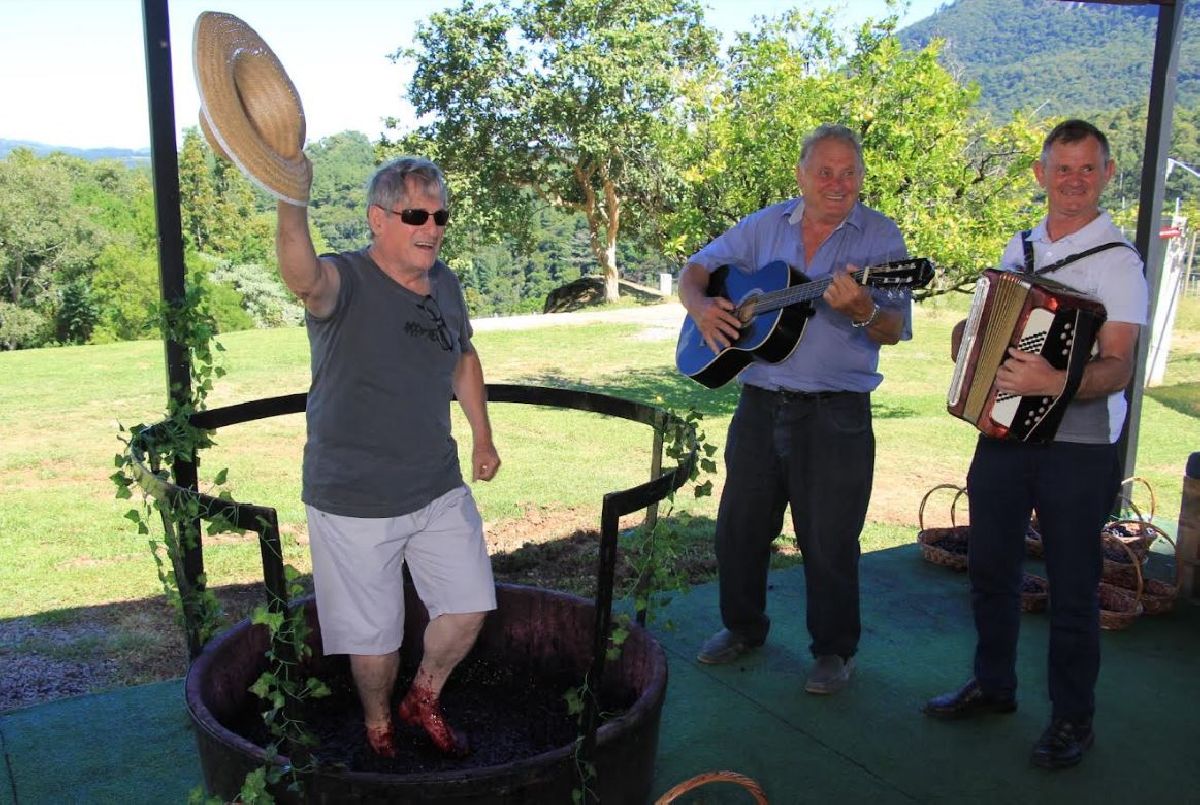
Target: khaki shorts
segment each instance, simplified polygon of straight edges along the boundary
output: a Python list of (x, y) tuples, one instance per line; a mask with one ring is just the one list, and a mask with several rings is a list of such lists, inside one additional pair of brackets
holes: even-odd
[(491, 611), (496, 608), (495, 588), (480, 515), (469, 489), (464, 485), (439, 497), (421, 510), (394, 518), (358, 518), (330, 514), (306, 505), (315, 589), (324, 654), (385, 655), (399, 648), (403, 641), (404, 621), (403, 563), (407, 564), (417, 592), (432, 618), (447, 613), (461, 614)]

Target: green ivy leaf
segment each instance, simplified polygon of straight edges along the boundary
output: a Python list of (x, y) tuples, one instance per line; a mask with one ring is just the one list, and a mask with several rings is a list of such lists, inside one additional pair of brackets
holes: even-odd
[(583, 697), (579, 689), (570, 689), (564, 695), (567, 704), (568, 714), (573, 716), (577, 716), (583, 712), (584, 706)]
[(313, 677), (309, 677), (306, 681), (305, 693), (314, 698), (322, 698), (331, 695), (332, 691), (324, 682), (317, 678)]
[(274, 674), (265, 671), (248, 690), (260, 698), (266, 699), (271, 694), (278, 682)]

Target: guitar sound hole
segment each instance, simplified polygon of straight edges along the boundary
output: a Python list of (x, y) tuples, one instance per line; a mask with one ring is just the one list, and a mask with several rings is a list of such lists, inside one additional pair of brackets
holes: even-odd
[(747, 302), (738, 308), (737, 312), (737, 316), (741, 323), (742, 330), (749, 326), (755, 314), (755, 306), (753, 302)]

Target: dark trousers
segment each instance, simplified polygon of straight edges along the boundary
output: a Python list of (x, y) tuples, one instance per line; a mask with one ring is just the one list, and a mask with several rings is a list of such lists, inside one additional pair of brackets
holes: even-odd
[(859, 539), (870, 496), (875, 450), (869, 394), (846, 392), (807, 394), (768, 391), (746, 385), (730, 426), (725, 449), (726, 481), (718, 512), (716, 535), (721, 614), (724, 626), (753, 645), (765, 641), (770, 623), (765, 607), (771, 543), (781, 532), (785, 508), (790, 504), (798, 546), (803, 556), (807, 598), (806, 620), (814, 656), (855, 654), (861, 632), (858, 583)]
[(1037, 511), (1049, 584), (1050, 640), (1048, 659), (1049, 689), (1054, 718), (1089, 720), (1094, 712), (1094, 690), (1100, 667), (1098, 589), (1104, 556), (1100, 533), (1120, 486), (1119, 463), (1116, 446), (1061, 443), (1034, 445), (980, 438), (968, 476), (970, 519), (969, 564), (972, 604), (978, 639), (973, 667), (982, 690), (1002, 696), (1017, 691), (1016, 664), (1025, 535), (1031, 513)]

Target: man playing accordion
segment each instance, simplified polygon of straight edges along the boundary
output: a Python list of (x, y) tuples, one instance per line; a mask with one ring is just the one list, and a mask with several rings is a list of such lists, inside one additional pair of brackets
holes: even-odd
[[(1097, 594), (1103, 560), (1100, 532), (1121, 485), (1117, 445), (1127, 411), (1124, 391), (1133, 373), (1138, 332), (1146, 322), (1148, 299), (1141, 258), (1099, 206), (1099, 199), (1115, 169), (1106, 136), (1089, 122), (1071, 119), (1056, 126), (1047, 136), (1033, 173), (1046, 194), (1048, 214), (1033, 230), (1016, 234), (1006, 248), (1000, 269), (1041, 276), (1099, 299), (1108, 315), (1096, 334), (1095, 346), (1051, 441), (1040, 443), (981, 435), (967, 478), (970, 511), (969, 574), (977, 639), (972, 676), (961, 689), (929, 700), (922, 710), (932, 718), (957, 719), (1016, 710), (1016, 664), (1025, 531), (1035, 511), (1041, 531), (1051, 594), (1049, 662), (1050, 723), (1032, 750), (1032, 763), (1049, 769), (1076, 765), (1093, 742), (1094, 691), (1099, 669), (1099, 608)], [(1041, 354), (1012, 348), (995, 373), (996, 390), (1011, 395), (1059, 397), (1067, 385), (1067, 371), (1053, 367)], [(952, 354), (957, 356), (965, 322), (953, 331)]]

